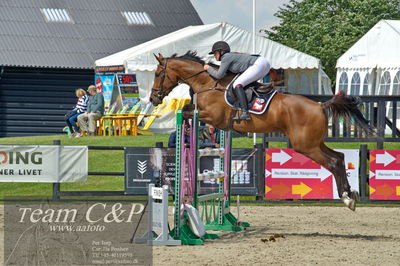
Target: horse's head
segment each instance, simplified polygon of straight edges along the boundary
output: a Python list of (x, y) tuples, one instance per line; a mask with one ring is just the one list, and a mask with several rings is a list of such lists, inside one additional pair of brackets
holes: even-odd
[(154, 79), (153, 86), (150, 96), (150, 102), (152, 102), (154, 106), (161, 104), (163, 100), (178, 84), (178, 78), (175, 72), (169, 68), (169, 63), (168, 59), (159, 54), (158, 56), (154, 55), (159, 63), (156, 70)]

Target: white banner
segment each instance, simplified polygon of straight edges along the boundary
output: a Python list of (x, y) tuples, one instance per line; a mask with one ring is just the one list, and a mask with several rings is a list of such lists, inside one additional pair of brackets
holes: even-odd
[(0, 182), (82, 182), (87, 180), (88, 170), (88, 148), (85, 146), (49, 146), (39, 145), (41, 146), (0, 145)]
[[(333, 149), (336, 151), (341, 152), (344, 154), (346, 173), (348, 180), (352, 190), (356, 190), (359, 191), (359, 150), (355, 149)], [(333, 184), (334, 188), (334, 198), (339, 200), (336, 183), (334, 180)]]

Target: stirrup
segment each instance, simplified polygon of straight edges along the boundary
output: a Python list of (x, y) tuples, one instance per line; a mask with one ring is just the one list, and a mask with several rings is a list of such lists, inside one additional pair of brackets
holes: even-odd
[[(237, 121), (238, 122), (243, 121), (241, 120), (247, 121), (251, 120), (251, 118), (248, 111), (244, 111), (243, 109), (239, 109), (241, 110), (241, 114), (236, 116), (236, 117), (233, 118), (233, 121)], [(243, 115), (246, 113), (247, 113), (247, 115)]]
[(239, 117), (240, 120), (251, 120), (251, 118), (249, 112), (246, 110), (242, 110), (242, 112)]

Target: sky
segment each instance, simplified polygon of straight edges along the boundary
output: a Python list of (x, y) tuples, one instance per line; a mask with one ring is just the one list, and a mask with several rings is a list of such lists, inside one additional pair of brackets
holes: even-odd
[[(191, 2), (195, 8), (204, 24), (207, 24), (221, 22), (227, 22), (249, 31), (252, 31), (252, 20), (253, 0), (191, 0)], [(256, 32), (258, 33), (260, 29), (269, 29), (273, 26), (279, 24), (279, 19), (274, 16), (274, 15), (284, 4), (289, 3), (289, 0), (256, 0)]]

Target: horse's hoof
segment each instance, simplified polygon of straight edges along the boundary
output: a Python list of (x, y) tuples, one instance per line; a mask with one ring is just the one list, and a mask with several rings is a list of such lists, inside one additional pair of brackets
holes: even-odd
[(352, 190), (350, 194), (350, 198), (355, 200), (356, 202), (360, 202), (360, 196), (358, 191), (354, 190)]
[(355, 211), (356, 207), (356, 200), (351, 198), (348, 196), (348, 192), (344, 192), (342, 195), (341, 199), (344, 203), (350, 210)]

